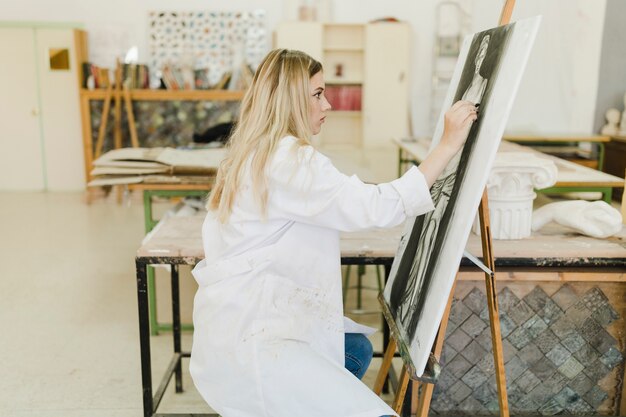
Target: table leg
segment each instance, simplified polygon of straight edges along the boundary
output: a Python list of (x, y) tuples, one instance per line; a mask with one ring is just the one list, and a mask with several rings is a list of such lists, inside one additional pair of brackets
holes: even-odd
[(603, 171), (605, 155), (605, 144), (599, 141), (598, 146), (598, 168), (596, 168), (600, 171)]
[[(171, 265), (171, 284), (172, 306), (172, 320), (173, 334), (174, 352), (178, 355), (181, 351), (181, 335), (180, 312), (179, 280), (178, 265)], [(178, 393), (183, 391), (182, 384), (182, 372), (181, 359), (179, 358), (175, 373), (176, 377), (176, 392)]]
[(140, 348), (142, 382), (143, 404), (143, 413), (144, 417), (151, 417), (153, 413), (152, 381), (151, 371), (150, 334), (150, 329), (148, 305), (148, 294), (147, 283), (146, 264), (136, 261), (137, 287), (138, 302), (139, 324)]
[[(154, 335), (158, 335), (159, 331), (159, 325), (157, 316), (155, 278), (155, 273), (154, 268), (148, 266), (147, 269), (148, 285), (149, 307), (149, 315), (151, 334)], [(152, 194), (150, 190), (144, 190), (143, 193), (144, 221), (144, 225), (145, 233), (150, 232), (156, 224), (153, 218), (152, 201)]]
[[(390, 339), (390, 330), (388, 325), (383, 315), (381, 314), (383, 325), (383, 352), (385, 352), (389, 343)], [(390, 264), (384, 264), (384, 282), (386, 286), (390, 274), (391, 266)], [(383, 388), (383, 393), (389, 393), (389, 375), (384, 383)]]
[(160, 326), (157, 315), (157, 299), (156, 292), (155, 273), (155, 269), (151, 266), (147, 266), (147, 274), (149, 305), (149, 319), (150, 323), (151, 335), (155, 336), (159, 334)]

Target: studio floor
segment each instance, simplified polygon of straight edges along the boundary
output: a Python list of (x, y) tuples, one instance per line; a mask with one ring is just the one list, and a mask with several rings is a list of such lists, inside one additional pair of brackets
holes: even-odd
[[(144, 235), (142, 198), (138, 193), (126, 195), (119, 205), (113, 193), (105, 198), (98, 198), (87, 206), (84, 192), (0, 193), (0, 252), (3, 256), (0, 265), (0, 323), (4, 333), (0, 341), (0, 417), (101, 417), (136, 417), (142, 415), (142, 400), (134, 255)], [(377, 182), (392, 180), (396, 172), (396, 152), (391, 148), (368, 153), (350, 150), (326, 150), (337, 166), (346, 173), (356, 173), (365, 181)], [(194, 388), (185, 368), (184, 393), (175, 394), (171, 385), (158, 411), (195, 413), (210, 412)], [(153, 359), (153, 378), (157, 384), (171, 357), (172, 347), (171, 333), (164, 332), (151, 338)], [(194, 284), (187, 270), (182, 275), (181, 297), (183, 320), (190, 321)], [(363, 293), (363, 309), (377, 309), (376, 290), (365, 289)], [(380, 314), (351, 315), (358, 321), (377, 327), (381, 324)], [(367, 287), (377, 287), (374, 267), (368, 270), (363, 284)], [(375, 360), (365, 378), (367, 384), (372, 386), (379, 362)], [(356, 308), (356, 290), (349, 291), (348, 310)], [(190, 350), (192, 335), (189, 331), (183, 335), (183, 350)], [(159, 307), (160, 319), (167, 322), (167, 306), (164, 300)], [(376, 351), (382, 349), (381, 333), (372, 336)], [(167, 300), (167, 294), (158, 287), (159, 299)], [(159, 209), (163, 211), (170, 207), (170, 203), (160, 202)], [(356, 272), (353, 268), (351, 279), (356, 284)]]

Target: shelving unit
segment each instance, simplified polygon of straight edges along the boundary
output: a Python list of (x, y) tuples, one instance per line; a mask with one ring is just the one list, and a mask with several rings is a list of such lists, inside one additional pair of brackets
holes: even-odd
[[(131, 101), (240, 101), (243, 97), (244, 91), (218, 90), (160, 90), (138, 89), (136, 90), (130, 90), (130, 95)], [(106, 90), (102, 89), (92, 90), (80, 89), (80, 105), (82, 124), (82, 129), (85, 169), (86, 182), (89, 182), (94, 158), (90, 106), (91, 100), (104, 100), (106, 96)], [(121, 90), (113, 90), (111, 100), (121, 102), (123, 93)]]
[(342, 102), (328, 92), (327, 96), (333, 108), (328, 114), (325, 125), (319, 138), (322, 145), (348, 145), (352, 147), (366, 146), (371, 147), (389, 146), (391, 137), (402, 137), (408, 134), (408, 76), (410, 27), (404, 23), (345, 24), (309, 22), (287, 22), (278, 26), (275, 39), (275, 47), (302, 50), (323, 63), (326, 89), (346, 87), (352, 90), (345, 95), (349, 98)]
[[(130, 91), (131, 100), (152, 101), (179, 100), (180, 101), (222, 101), (241, 100), (244, 92), (240, 91), (222, 90), (161, 90), (139, 89)], [(104, 89), (92, 90), (81, 89), (80, 93), (81, 99), (85, 98), (88, 100), (101, 100), (105, 98), (106, 92)], [(113, 92), (113, 97), (120, 93)]]

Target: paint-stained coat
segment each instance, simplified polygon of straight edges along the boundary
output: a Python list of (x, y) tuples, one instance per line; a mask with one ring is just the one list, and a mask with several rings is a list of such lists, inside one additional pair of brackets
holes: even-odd
[(356, 231), (397, 226), (408, 217), (433, 209), (426, 180), (415, 166), (400, 178), (389, 183), (377, 185), (365, 184), (355, 176), (349, 177), (339, 172), (326, 157), (309, 146), (297, 147), (295, 137), (286, 137), (280, 141), (267, 171), (269, 191), (266, 217), (262, 216), (252, 192), (252, 179), (246, 175), (235, 201), (232, 214), (226, 224), (219, 223), (211, 212), (206, 216), (202, 232), (205, 258), (192, 272), (199, 285), (194, 304), (194, 333), (190, 371), (196, 387), (210, 406), (225, 417), (377, 417), (396, 414), (365, 385), (344, 368), (344, 332), (359, 332), (359, 327), (343, 317), (339, 238), (339, 231)]

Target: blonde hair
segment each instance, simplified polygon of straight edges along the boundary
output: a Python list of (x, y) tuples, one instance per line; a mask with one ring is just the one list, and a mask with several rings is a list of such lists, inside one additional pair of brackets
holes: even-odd
[(241, 104), (239, 119), (228, 142), (228, 154), (219, 167), (214, 188), (208, 198), (207, 209), (216, 212), (218, 221), (225, 223), (230, 216), (236, 195), (240, 187), (242, 178), (250, 158), (250, 175), (253, 181), (253, 193), (259, 204), (262, 215), (266, 213), (268, 190), (266, 168), (280, 140), (289, 135), (296, 137), (298, 146), (309, 145), (309, 138), (312, 134), (309, 118), (310, 105), (309, 98), (310, 78), (322, 70), (322, 65), (305, 53), (293, 50), (277, 49), (270, 52), (261, 63), (255, 73), (251, 85), (245, 94)]

